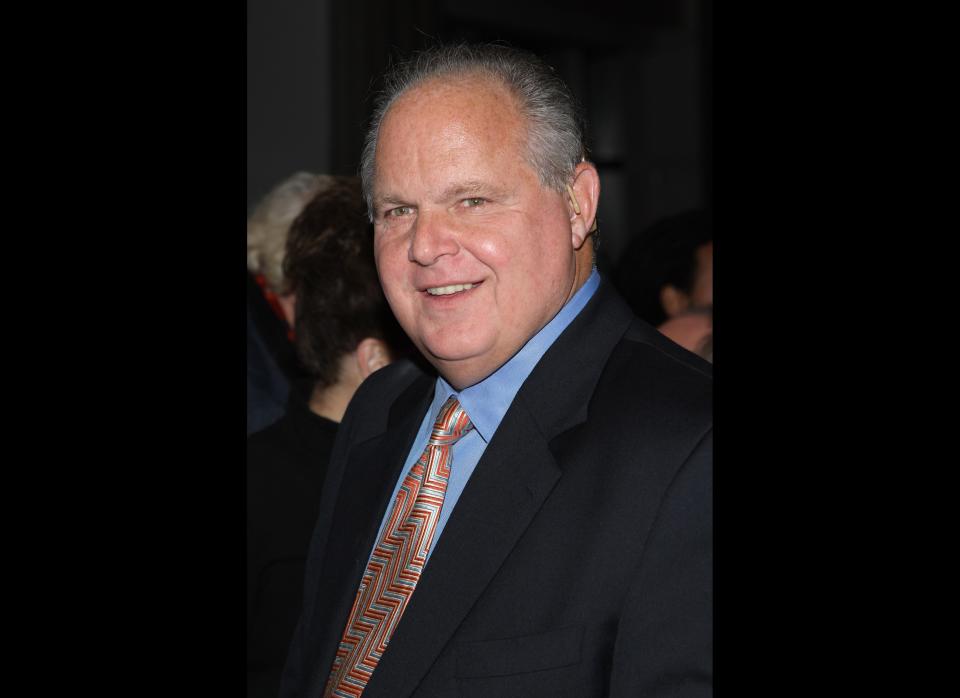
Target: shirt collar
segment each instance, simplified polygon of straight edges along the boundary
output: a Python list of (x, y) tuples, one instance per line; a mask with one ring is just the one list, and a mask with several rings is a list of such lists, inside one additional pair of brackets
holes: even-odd
[(443, 378), (438, 376), (434, 398), (429, 414), (435, 417), (450, 394), (457, 397), (473, 424), (474, 428), (485, 443), (489, 442), (521, 386), (546, 351), (579, 313), (593, 295), (599, 285), (600, 277), (595, 267), (584, 284), (553, 318), (508, 361), (495, 372), (480, 382), (459, 392), (453, 389)]

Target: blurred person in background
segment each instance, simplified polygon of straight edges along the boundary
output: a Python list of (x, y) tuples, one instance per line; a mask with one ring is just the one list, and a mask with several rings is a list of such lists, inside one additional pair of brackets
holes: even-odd
[(713, 303), (713, 248), (711, 219), (705, 211), (698, 209), (677, 214), (660, 220), (648, 228), (630, 244), (620, 259), (614, 276), (615, 285), (637, 315), (654, 326), (660, 326), (668, 319), (694, 308), (711, 308)]
[(712, 349), (712, 308), (698, 308), (686, 310), (668, 319), (657, 328), (660, 332), (684, 348), (713, 363)]
[(273, 422), (283, 415), (292, 382), (302, 379), (292, 343), (293, 307), (282, 269), (288, 232), (291, 224), (318, 191), (332, 182), (331, 177), (303, 172), (297, 172), (277, 185), (260, 201), (247, 222), (247, 436)]
[(322, 188), (293, 223), (286, 241), (282, 267), (266, 270), (282, 283), (275, 285), (281, 306), (292, 320), (297, 354), (308, 376), (305, 384), (294, 383), (283, 418), (247, 439), (247, 545), (248, 696), (276, 696), (286, 653), (300, 610), (306, 549), (316, 520), (327, 464), (340, 420), (353, 393), (367, 376), (390, 362), (403, 349), (405, 339), (385, 301), (374, 265), (371, 228), (357, 177), (326, 177)]

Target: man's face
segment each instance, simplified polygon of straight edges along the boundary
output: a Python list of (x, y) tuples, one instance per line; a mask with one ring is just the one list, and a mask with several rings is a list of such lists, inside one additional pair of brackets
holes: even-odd
[(507, 90), (480, 77), (455, 81), (432, 81), (411, 90), (396, 101), (382, 121), (376, 153), (376, 174), (374, 184), (375, 256), (384, 292), (399, 322), (420, 350), (458, 390), (480, 381), (508, 360), (557, 313), (590, 273), (589, 247), (572, 232), (571, 215), (565, 196), (541, 186), (537, 175), (525, 160), (525, 124)]

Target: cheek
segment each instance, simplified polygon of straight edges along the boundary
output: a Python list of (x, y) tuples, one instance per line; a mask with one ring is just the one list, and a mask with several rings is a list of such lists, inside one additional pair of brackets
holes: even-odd
[(401, 291), (405, 286), (404, 275), (407, 269), (406, 254), (394, 244), (375, 241), (374, 258), (380, 282), (389, 305), (396, 315), (398, 320), (403, 321), (404, 309), (409, 302)]
[(462, 243), (478, 261), (494, 271), (498, 278), (519, 277), (525, 278), (529, 274), (539, 272), (545, 256), (554, 259), (556, 254), (555, 245), (531, 221), (507, 216), (472, 230), (465, 230), (461, 238)]
[(511, 256), (506, 240), (497, 236), (487, 235), (480, 237), (476, 237), (469, 250), (473, 257), (482, 264), (496, 272), (501, 272), (508, 266)]
[(396, 281), (398, 271), (406, 260), (406, 252), (398, 239), (380, 238), (374, 240), (374, 259), (382, 284), (386, 287), (387, 283)]

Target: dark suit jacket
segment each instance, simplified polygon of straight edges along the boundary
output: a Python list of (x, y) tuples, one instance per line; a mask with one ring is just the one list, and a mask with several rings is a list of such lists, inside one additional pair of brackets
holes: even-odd
[[(519, 391), (462, 494), (383, 657), (364, 692), (364, 698), (484, 696), (706, 696), (712, 693), (712, 384), (710, 365), (669, 341), (636, 317), (605, 282), (592, 299), (543, 357)], [(377, 372), (361, 386), (341, 425), (308, 558), (303, 611), (288, 655), (281, 696), (320, 696), (390, 493), (433, 394), (434, 378), (400, 367)]]

